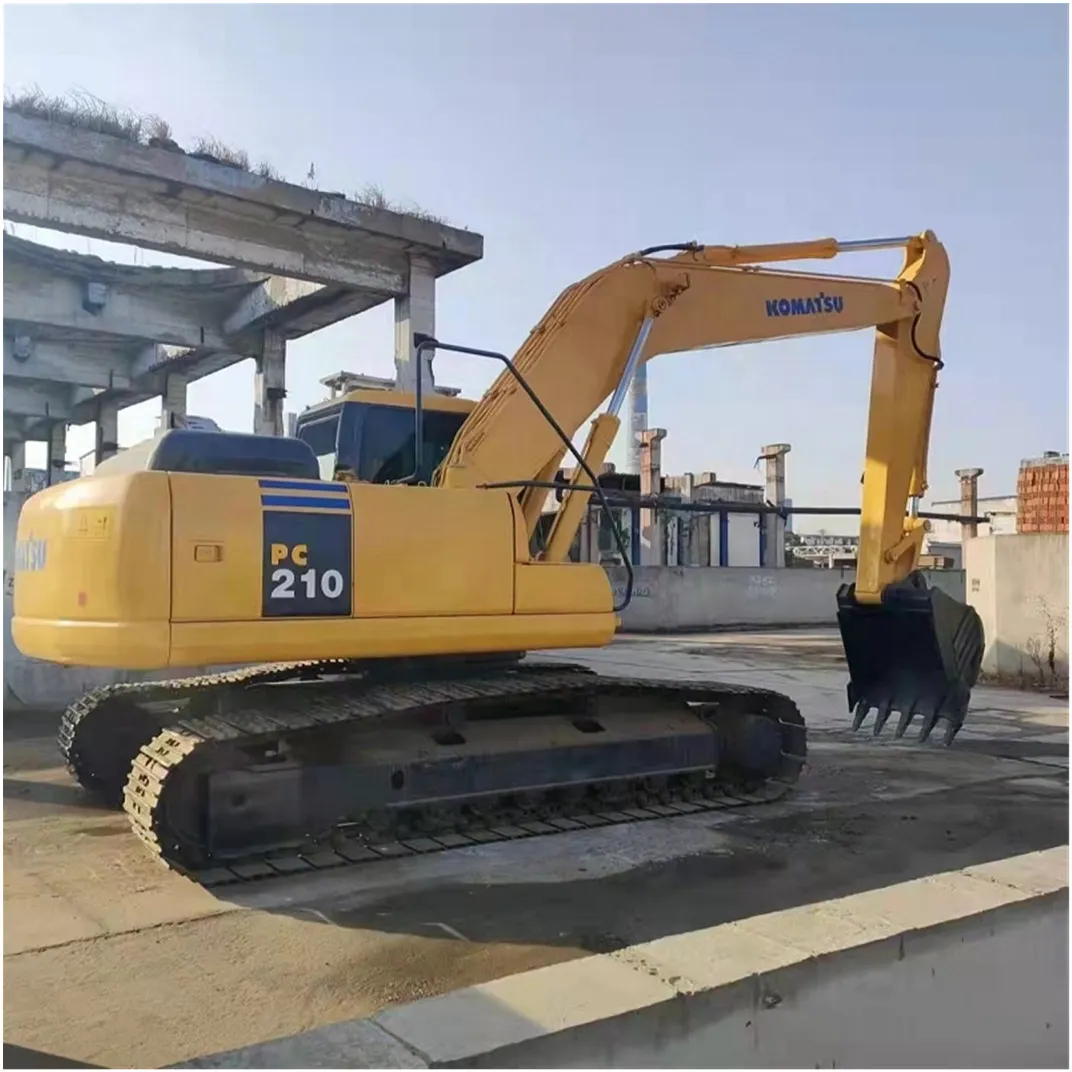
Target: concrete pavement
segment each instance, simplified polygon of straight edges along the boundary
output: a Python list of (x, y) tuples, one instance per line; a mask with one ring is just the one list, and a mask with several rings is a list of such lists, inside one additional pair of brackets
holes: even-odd
[(1041, 696), (982, 688), (953, 750), (850, 734), (836, 633), (818, 631), (621, 639), (602, 653), (557, 653), (624, 673), (762, 683), (792, 695), (809, 721), (812, 762), (791, 800), (745, 812), (719, 812), (473, 848), (207, 892), (162, 869), (145, 855), (121, 816), (90, 808), (58, 764), (52, 737), (54, 718), (5, 719), (5, 1040), (94, 1064), (151, 1067), (273, 1039), (528, 970), (690, 931), (1067, 843), (1067, 704)]

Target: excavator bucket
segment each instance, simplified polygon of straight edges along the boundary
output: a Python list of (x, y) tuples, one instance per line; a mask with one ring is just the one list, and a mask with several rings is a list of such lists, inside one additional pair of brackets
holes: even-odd
[(972, 688), (978, 676), (984, 648), (983, 624), (975, 610), (936, 588), (929, 588), (921, 573), (915, 572), (900, 583), (887, 587), (880, 604), (866, 604), (855, 600), (855, 584), (842, 585), (838, 593), (838, 620), (850, 677), (847, 690), (854, 731), (860, 728), (872, 708), (877, 708), (873, 731), (877, 737), (894, 711), (899, 715), (895, 736), (901, 738), (917, 716), (920, 720), (918, 740), (927, 741), (939, 720), (945, 719), (944, 744), (951, 744), (965, 718)]

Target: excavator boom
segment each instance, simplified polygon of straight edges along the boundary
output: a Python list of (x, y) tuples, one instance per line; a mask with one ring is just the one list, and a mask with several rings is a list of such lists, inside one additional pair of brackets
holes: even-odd
[[(875, 328), (876, 334), (863, 490), (857, 597), (861, 602), (880, 602), (884, 588), (915, 570), (924, 531), (919, 519), (905, 520), (906, 505), (926, 491), (926, 459), (933, 397), (939, 368), (938, 337), (949, 277), (949, 262), (942, 244), (929, 232), (917, 237), (849, 243), (832, 240), (751, 247), (680, 246), (672, 257), (657, 257), (652, 250), (628, 256), (566, 289), (530, 334), (512, 365), (570, 438), (605, 399), (612, 399), (607, 414), (615, 418), (635, 366), (661, 354), (786, 338)], [(437, 475), (438, 483), (449, 488), (476, 487), (522, 479), (543, 480), (558, 469), (564, 450), (561, 438), (532, 403), (517, 376), (508, 370), (499, 376), (465, 421)], [(761, 269), (758, 263), (832, 257), (842, 252), (896, 246), (905, 248), (904, 268), (894, 281)], [(520, 494), (531, 537), (548, 491), (532, 486)], [(591, 456), (588, 464), (597, 468), (603, 458)], [(562, 542), (572, 541), (574, 532), (565, 531)]]

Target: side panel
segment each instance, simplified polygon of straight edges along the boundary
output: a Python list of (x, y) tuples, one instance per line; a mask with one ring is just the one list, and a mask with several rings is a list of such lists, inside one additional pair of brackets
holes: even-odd
[(514, 607), (514, 568), (515, 546), (514, 517), (509, 494), (478, 490), (356, 484), (350, 486), (354, 509), (354, 616), (359, 617), (395, 617), (512, 614)]
[(174, 622), (200, 621), (253, 620), (261, 616), (261, 506), (257, 479), (251, 477), (172, 473), (170, 477), (173, 517), (173, 585), (172, 618)]
[(169, 639), (170, 579), (170, 510), (167, 478), (165, 474), (142, 472), (83, 478), (45, 490), (27, 500), (19, 518), (14, 557), (14, 597), (13, 640), (26, 656), (75, 665), (147, 668), (166, 665)]
[(263, 618), (349, 617), (352, 612), (352, 531), (350, 495), (346, 484), (250, 477), (171, 474), (174, 515), (173, 563), (174, 581), (172, 620), (176, 622), (251, 621)]

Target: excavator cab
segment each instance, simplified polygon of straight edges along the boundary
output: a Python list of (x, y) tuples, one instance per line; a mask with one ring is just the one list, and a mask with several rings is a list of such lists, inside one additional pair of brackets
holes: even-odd
[(842, 585), (837, 594), (838, 622), (850, 677), (847, 688), (848, 706), (853, 713), (853, 730), (859, 730), (871, 709), (877, 709), (872, 731), (877, 737), (894, 711), (899, 715), (895, 736), (901, 738), (919, 715), (919, 741), (927, 741), (939, 720), (945, 720), (944, 743), (950, 745), (964, 721), (973, 687), (979, 674), (985, 643), (982, 624), (977, 611), (938, 588), (929, 586), (918, 569), (901, 581), (886, 587), (880, 603), (868, 603), (856, 600), (854, 583)]
[[(377, 389), (357, 389), (340, 398), (309, 408), (298, 417), (294, 435), (309, 445), (316, 456), (322, 479), (384, 484), (405, 480), (415, 474), (415, 400), (413, 394)], [(415, 479), (417, 483), (430, 484), (435, 470), (448, 452), (458, 431), (474, 405), (471, 401), (448, 395), (431, 394), (422, 399), (423, 442), (421, 463)]]

